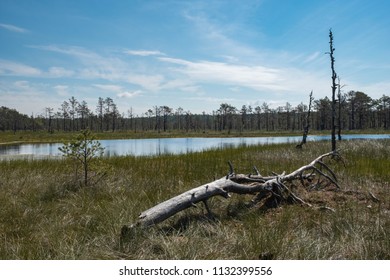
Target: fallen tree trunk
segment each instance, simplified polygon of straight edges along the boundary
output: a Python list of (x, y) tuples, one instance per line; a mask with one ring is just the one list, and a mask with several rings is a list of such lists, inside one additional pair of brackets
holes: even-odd
[(312, 206), (305, 202), (290, 190), (286, 184), (293, 181), (298, 180), (304, 185), (305, 181), (312, 181), (317, 174), (317, 189), (324, 182), (331, 184), (338, 188), (337, 178), (332, 170), (324, 163), (323, 159), (327, 157), (338, 157), (337, 152), (331, 152), (320, 156), (307, 165), (301, 167), (291, 173), (264, 177), (255, 169), (257, 173), (253, 175), (235, 174), (233, 167), (229, 161), (230, 170), (229, 174), (219, 179), (192, 189), (165, 201), (145, 211), (140, 214), (136, 223), (129, 226), (125, 225), (122, 229), (122, 235), (126, 234), (131, 228), (138, 227), (148, 227), (159, 223), (179, 212), (195, 205), (200, 202), (204, 203), (208, 212), (210, 212), (207, 202), (208, 199), (215, 196), (230, 197), (230, 193), (243, 194), (256, 194), (256, 197), (252, 200), (254, 204), (264, 199), (278, 203), (285, 201), (291, 201), (305, 205)]

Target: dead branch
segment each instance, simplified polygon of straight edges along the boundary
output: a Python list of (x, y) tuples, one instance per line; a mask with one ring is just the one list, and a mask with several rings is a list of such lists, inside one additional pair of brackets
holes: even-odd
[(373, 201), (378, 203), (379, 202), (381, 201), (370, 191), (368, 191), (368, 193), (370, 197)]
[[(339, 188), (335, 174), (323, 161), (327, 157), (335, 158), (339, 156), (337, 152), (330, 152), (320, 156), (308, 164), (303, 166), (288, 174), (284, 172), (280, 175), (276, 175), (264, 177), (255, 168), (256, 174), (247, 175), (234, 173), (233, 165), (229, 161), (229, 171), (228, 175), (209, 183), (194, 188), (160, 203), (140, 214), (136, 223), (129, 226), (125, 225), (122, 229), (122, 234), (128, 233), (130, 229), (137, 227), (146, 227), (158, 224), (163, 221), (181, 211), (191, 207), (200, 202), (203, 202), (209, 215), (211, 215), (211, 211), (206, 201), (215, 196), (221, 196), (225, 198), (229, 198), (231, 193), (240, 194), (253, 194), (257, 196), (251, 202), (255, 204), (265, 200), (268, 202), (274, 201), (278, 204), (290, 201), (311, 207), (311, 204), (307, 203), (290, 189), (288, 185), (295, 181), (301, 182), (310, 181), (314, 176), (318, 176)], [(318, 168), (323, 167), (323, 172)]]

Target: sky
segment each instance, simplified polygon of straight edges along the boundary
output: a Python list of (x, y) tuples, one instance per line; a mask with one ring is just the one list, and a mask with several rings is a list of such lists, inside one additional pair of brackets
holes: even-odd
[(15, 109), (26, 114), (43, 114), (47, 106), (58, 111), (62, 103), (73, 96), (79, 101), (86, 101), (91, 110), (95, 111), (98, 98), (112, 98), (121, 112), (127, 114), (129, 110), (139, 116), (156, 106), (169, 106), (175, 110), (179, 108), (194, 113), (211, 113), (219, 108), (221, 103), (227, 103), (239, 109), (244, 105), (253, 107), (260, 106), (265, 102), (273, 108), (289, 103), (293, 106), (308, 102), (311, 90), (316, 99), (331, 97), (331, 75), (329, 51), (329, 29), (333, 31), (335, 52), (335, 69), (345, 92), (353, 90), (362, 91), (374, 99), (390, 93), (390, 1), (384, 0), (315, 0), (193, 0), (54, 0), (0, 0), (0, 105)]

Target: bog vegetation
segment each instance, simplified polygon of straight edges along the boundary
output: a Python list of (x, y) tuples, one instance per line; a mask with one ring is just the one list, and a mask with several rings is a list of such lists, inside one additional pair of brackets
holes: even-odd
[[(340, 92), (342, 87), (334, 68), (333, 35), (329, 30), (332, 78), (332, 101), (327, 97), (317, 100), (309, 99), (309, 106), (302, 103), (294, 107), (290, 103), (274, 108), (265, 102), (254, 106), (244, 105), (239, 109), (233, 105), (224, 103), (214, 111), (195, 114), (180, 107), (176, 109), (158, 105), (139, 115), (135, 115), (130, 107), (127, 112), (120, 112), (112, 97), (99, 98), (94, 109), (85, 102), (72, 97), (58, 105), (58, 109), (47, 107), (40, 113), (27, 116), (7, 107), (0, 107), (0, 121), (1, 143), (20, 141), (72, 139), (75, 131), (83, 131), (80, 138), (60, 148), (66, 158), (55, 160), (0, 160), (0, 259), (390, 259), (390, 140), (338, 142), (338, 146), (344, 159), (330, 168), (337, 174), (339, 188), (296, 188), (299, 198), (306, 202), (302, 205), (292, 204), (286, 199), (274, 209), (268, 205), (248, 204), (251, 195), (236, 195), (228, 200), (218, 197), (209, 198), (206, 210), (200, 206), (181, 211), (163, 222), (148, 228), (132, 228), (131, 234), (122, 234), (123, 226), (136, 221), (140, 212), (190, 189), (224, 176), (229, 170), (227, 162), (232, 161), (237, 173), (249, 174), (255, 164), (261, 174), (291, 172), (330, 150), (327, 142), (305, 143), (309, 130), (332, 130), (332, 151), (336, 151), (335, 130), (388, 130), (390, 126), (390, 97), (385, 95), (376, 100), (359, 91)], [(286, 132), (290, 134), (304, 129), (303, 139), (299, 150), (289, 144), (218, 149), (181, 155), (164, 155), (156, 157), (135, 157), (131, 156), (100, 158), (94, 157), (102, 151), (99, 142), (93, 140), (87, 128), (109, 139), (108, 132), (122, 131), (124, 137), (142, 135), (151, 131), (159, 135), (172, 132), (181, 135), (191, 133), (209, 135), (231, 133)], [(121, 134), (112, 133), (116, 139)], [(319, 207), (303, 207), (310, 204)]]
[(185, 210), (154, 227), (137, 232), (129, 238), (121, 238), (121, 227), (136, 220), (140, 212), (158, 203), (194, 187), (226, 175), (229, 169), (227, 161), (232, 161), (238, 173), (250, 173), (254, 164), (262, 174), (289, 172), (309, 162), (321, 154), (329, 151), (329, 142), (307, 143), (303, 149), (296, 149), (290, 144), (219, 149), (183, 155), (167, 155), (156, 157), (115, 157), (101, 159), (108, 168), (105, 177), (80, 188), (80, 181), (76, 180), (71, 166), (67, 160), (22, 160), (0, 161), (0, 259), (256, 259), (261, 258), (284, 259), (390, 259), (390, 157), (389, 140), (342, 142), (338, 144), (346, 165), (340, 163), (332, 166), (338, 177), (341, 190), (304, 191), (299, 196), (310, 204), (333, 208), (335, 212), (314, 209), (286, 203), (277, 208), (248, 207), (247, 202), (252, 196), (233, 195), (229, 200), (217, 197), (210, 199), (209, 204), (215, 219), (209, 219), (206, 210), (201, 206)]

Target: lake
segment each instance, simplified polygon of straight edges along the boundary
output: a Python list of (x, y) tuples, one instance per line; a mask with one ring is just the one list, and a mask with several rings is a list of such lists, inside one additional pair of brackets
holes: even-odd
[[(237, 147), (243, 145), (262, 145), (284, 143), (290, 143), (294, 144), (301, 141), (302, 136), (283, 136), (279, 137), (243, 137), (221, 138), (170, 138), (148, 139), (101, 140), (99, 140), (105, 149), (105, 156), (121, 156), (125, 155), (144, 156), (150, 156), (168, 154), (182, 154), (201, 151), (218, 148), (233, 147)], [(50, 156), (60, 156), (59, 147), (63, 145), (62, 143), (41, 143), (39, 144), (28, 144), (0, 145), (0, 157), (19, 156), (45, 157)], [(390, 135), (386, 134), (356, 134), (354, 135), (343, 135), (343, 140), (364, 139), (390, 139)], [(318, 135), (308, 136), (307, 141), (313, 141), (330, 140), (330, 136)]]

